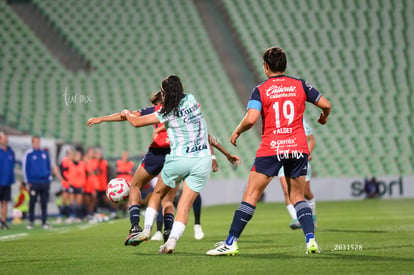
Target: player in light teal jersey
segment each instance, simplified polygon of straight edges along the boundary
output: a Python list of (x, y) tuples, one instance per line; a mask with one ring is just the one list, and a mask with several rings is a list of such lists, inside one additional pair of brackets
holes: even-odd
[[(166, 156), (165, 162), (156, 186), (146, 209), (144, 230), (128, 240), (131, 245), (137, 245), (144, 241), (148, 240), (151, 235), (151, 229), (157, 214), (157, 210), (162, 199), (174, 194), (179, 183), (183, 181), (182, 194), (178, 204), (176, 217), (169, 237), (166, 243), (160, 247), (159, 254), (174, 253), (177, 241), (184, 232), (188, 219), (188, 214), (194, 201), (208, 180), (210, 173), (212, 160), (206, 123), (201, 112), (198, 104), (193, 95), (184, 93), (182, 83), (178, 76), (172, 75), (162, 81), (161, 89), (163, 100), (163, 107), (160, 111), (144, 116), (137, 116), (128, 110), (122, 111), (121, 116), (127, 120), (132, 126), (139, 127), (163, 122), (167, 130), (170, 141), (171, 153)], [(219, 144), (213, 145), (226, 155), (229, 161), (236, 164), (240, 161), (238, 157), (230, 154)]]
[[(292, 223), (290, 225), (290, 229), (300, 229), (301, 227), (296, 215), (296, 212), (289, 198), (288, 189), (286, 179), (284, 173), (284, 169), (280, 169), (278, 175), (284, 194), (286, 206), (289, 213), (292, 219)], [(311, 166), (309, 161), (308, 166), (307, 174), (305, 180), (305, 190), (304, 195), (312, 211), (313, 219), (316, 227), (316, 204), (314, 196), (310, 189), (311, 171)], [(314, 148), (315, 144), (315, 140), (313, 134), (312, 129), (307, 122), (303, 118), (303, 125), (308, 142), (309, 152), (308, 161), (312, 160), (311, 154)]]

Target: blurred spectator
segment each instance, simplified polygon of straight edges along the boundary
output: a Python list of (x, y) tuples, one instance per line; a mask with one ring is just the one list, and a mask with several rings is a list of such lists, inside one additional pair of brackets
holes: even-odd
[(69, 223), (74, 222), (80, 222), (83, 217), (82, 212), (82, 200), (83, 194), (82, 189), (86, 181), (86, 170), (85, 165), (82, 159), (82, 153), (79, 151), (75, 151), (74, 156), (70, 170), (69, 177), (69, 183), (70, 185), (69, 190), (70, 210), (69, 219), (65, 222)]
[(62, 160), (60, 166), (60, 172), (62, 176), (61, 184), (62, 186), (62, 191), (60, 194), (61, 198), (60, 196), (61, 201), (58, 207), (59, 211), (59, 215), (57, 219), (56, 223), (61, 223), (62, 221), (63, 216), (68, 216), (69, 210), (69, 187), (70, 189), (69, 177), (70, 171), (73, 164), (74, 154), (73, 148), (69, 148), (66, 153), (66, 155)]
[(106, 196), (106, 190), (108, 183), (108, 163), (103, 157), (102, 152), (100, 149), (96, 149), (95, 153), (96, 159), (97, 159), (99, 164), (98, 175), (98, 185), (96, 189), (97, 197), (97, 208), (104, 208), (108, 209), (111, 213), (111, 218), (115, 218), (117, 217), (116, 213), (116, 209), (114, 207), (109, 201)]
[(8, 145), (8, 137), (6, 133), (0, 132), (0, 192), (1, 214), (1, 229), (5, 230), (9, 229), (6, 223), (7, 217), (7, 205), (11, 198), (11, 186), (15, 181), (14, 168), (15, 158), (14, 151)]
[(49, 195), (50, 183), (52, 179), (52, 168), (48, 152), (40, 149), (40, 137), (36, 136), (32, 136), (32, 142), (33, 148), (26, 151), (23, 157), (22, 168), (25, 180), (28, 185), (30, 194), (29, 213), (29, 223), (27, 227), (30, 230), (34, 228), (35, 210), (35, 204), (39, 195), (40, 197), (41, 208), (42, 216), (42, 229), (49, 229), (50, 227), (47, 223), (47, 206)]
[(116, 161), (117, 174), (117, 178), (123, 178), (129, 182), (131, 182), (133, 174), (133, 170), (134, 164), (133, 162), (129, 160), (129, 156), (128, 151), (124, 151), (122, 154), (121, 159)]
[(367, 198), (378, 198), (379, 196), (379, 185), (375, 177), (372, 177), (371, 180), (365, 179), (365, 190)]
[(22, 219), (26, 219), (27, 213), (29, 209), (29, 205), (30, 195), (25, 182), (21, 182), (18, 195), (15, 198), (15, 202), (13, 212), (13, 224), (20, 224), (22, 221)]
[(94, 210), (96, 201), (96, 188), (99, 183), (98, 175), (99, 169), (99, 162), (95, 156), (95, 148), (89, 147), (85, 156), (84, 157), (84, 162), (86, 167), (86, 171), (87, 177), (83, 190), (83, 199), (86, 210), (87, 215), (89, 220), (93, 219)]

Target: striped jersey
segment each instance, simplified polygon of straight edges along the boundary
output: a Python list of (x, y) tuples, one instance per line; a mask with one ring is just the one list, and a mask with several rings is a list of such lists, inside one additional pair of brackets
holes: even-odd
[(179, 110), (173, 114), (171, 113), (165, 116), (159, 111), (155, 112), (156, 115), (160, 122), (165, 124), (170, 142), (171, 151), (170, 156), (201, 157), (211, 155), (209, 146), (207, 126), (203, 116), (200, 110), (200, 107), (196, 100), (192, 94), (185, 94), (179, 105)]

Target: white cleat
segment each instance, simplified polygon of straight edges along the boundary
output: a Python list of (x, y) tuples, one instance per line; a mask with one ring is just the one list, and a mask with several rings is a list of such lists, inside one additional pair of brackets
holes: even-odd
[(320, 253), (320, 249), (315, 239), (314, 238), (310, 238), (308, 243), (306, 243), (306, 254), (309, 254)]
[(152, 237), (151, 240), (154, 241), (162, 241), (163, 239), (163, 235), (161, 231), (157, 231)]
[(176, 242), (178, 242), (174, 239), (168, 239), (168, 240), (165, 244), (161, 245), (159, 250), (158, 253), (159, 254), (174, 254), (175, 252)]
[(200, 224), (195, 224), (194, 227), (194, 238), (197, 240), (201, 240), (203, 239), (205, 235)]
[(221, 255), (229, 256), (233, 256), (238, 255), (239, 252), (237, 242), (232, 242), (234, 243), (230, 246), (229, 246), (224, 242), (217, 242), (214, 249), (208, 251), (206, 254), (212, 256), (223, 256)]

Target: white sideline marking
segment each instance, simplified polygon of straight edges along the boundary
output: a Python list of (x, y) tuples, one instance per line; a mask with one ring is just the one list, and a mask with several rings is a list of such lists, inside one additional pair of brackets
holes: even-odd
[(8, 235), (0, 237), (0, 241), (3, 241), (12, 239), (16, 239), (20, 238), (25, 237), (29, 234), (27, 233), (18, 233), (20, 234), (16, 234)]

